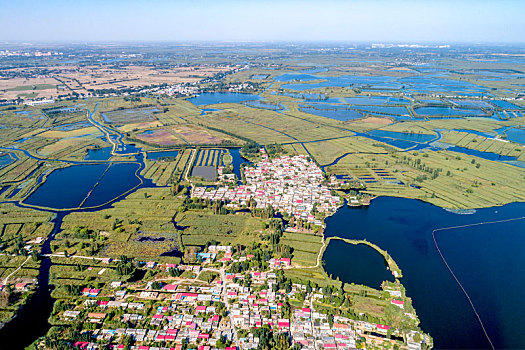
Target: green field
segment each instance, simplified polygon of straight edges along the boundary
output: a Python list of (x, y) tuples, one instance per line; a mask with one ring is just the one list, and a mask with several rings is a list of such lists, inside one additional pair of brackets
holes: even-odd
[(185, 157), (185, 153), (189, 153), (191, 151), (182, 149), (179, 153), (175, 159), (164, 160), (164, 159), (159, 160), (155, 160), (145, 159), (145, 169), (141, 172), (144, 177), (152, 179), (154, 183), (160, 186), (165, 186), (174, 181), (178, 181), (182, 173), (181, 165), (185, 164), (184, 158), (187, 162), (187, 157)]
[(518, 160), (525, 161), (525, 146), (512, 142), (510, 142), (500, 139), (487, 138), (483, 136), (480, 136), (465, 132), (450, 131), (450, 132), (445, 132), (441, 141), (449, 144), (476, 150), (483, 152), (487, 152), (496, 153), (505, 156), (509, 156), (517, 158)]
[[(134, 257), (155, 257), (178, 246), (178, 232), (171, 221), (182, 200), (171, 196), (169, 188), (150, 188), (136, 191), (117, 203), (111, 208), (96, 212), (75, 212), (65, 217), (62, 227), (64, 231), (57, 236), (57, 240), (53, 243), (56, 251), (61, 252), (67, 250), (68, 254), (88, 255), (117, 257), (122, 254)], [(93, 230), (93, 235), (86, 237), (81, 237), (74, 233), (75, 227), (83, 227)], [(151, 238), (165, 237), (165, 240), (146, 239)], [(147, 237), (142, 242), (139, 237)], [(92, 251), (95, 246), (100, 249)]]
[(56, 85), (48, 84), (37, 84), (35, 85), (24, 85), (18, 86), (7, 91), (20, 91), (37, 90), (41, 90), (52, 89), (56, 88)]
[(199, 151), (195, 161), (194, 166), (210, 166), (217, 167), (221, 162), (221, 157), (228, 151), (219, 149), (206, 149)]
[(282, 243), (293, 247), (293, 263), (303, 267), (314, 266), (317, 264), (317, 258), (322, 246), (322, 236), (315, 235), (311, 234), (295, 233), (286, 232), (281, 240)]
[(263, 228), (261, 220), (253, 217), (248, 213), (241, 213), (233, 215), (214, 215), (211, 210), (190, 210), (186, 212), (177, 214), (175, 220), (179, 226), (187, 226), (182, 236), (183, 245), (205, 245), (208, 241), (215, 240), (223, 244), (247, 244), (253, 241), (258, 241), (257, 232), (261, 232)]
[[(416, 198), (447, 208), (478, 208), (505, 204), (511, 202), (525, 200), (525, 194), (520, 190), (525, 184), (525, 169), (464, 154), (444, 150), (437, 152), (433, 151), (401, 153), (390, 153), (371, 156), (362, 154), (352, 154), (344, 157), (335, 165), (329, 167), (330, 172), (347, 174), (357, 178), (369, 173), (375, 168), (380, 168), (388, 171), (404, 184), (393, 184), (382, 181), (367, 185), (367, 192), (375, 196), (383, 195)], [(433, 172), (439, 169), (437, 178), (433, 178)]]

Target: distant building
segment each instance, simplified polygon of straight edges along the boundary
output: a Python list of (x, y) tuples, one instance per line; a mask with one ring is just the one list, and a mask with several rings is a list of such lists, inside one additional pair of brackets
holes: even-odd
[(54, 99), (43, 99), (39, 100), (24, 100), (24, 104), (26, 105), (33, 106), (43, 105), (47, 104), (51, 104), (55, 102)]

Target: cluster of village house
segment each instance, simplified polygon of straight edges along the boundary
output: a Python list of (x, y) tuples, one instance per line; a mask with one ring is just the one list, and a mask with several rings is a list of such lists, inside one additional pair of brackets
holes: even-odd
[[(6, 288), (6, 284), (14, 288), (15, 291), (22, 292), (26, 292), (30, 291), (37, 281), (36, 278), (12, 278), (15, 280), (14, 283), (10, 283), (7, 279), (3, 279), (3, 283), (0, 282), (0, 292)], [(38, 236), (34, 239), (27, 241), (24, 248), (28, 253), (32, 253), (33, 245), (36, 244), (41, 244), (46, 238)]]
[(246, 184), (235, 188), (221, 187), (214, 189), (202, 187), (195, 187), (192, 191), (192, 197), (219, 201), (227, 201), (232, 206), (238, 206), (247, 205), (253, 198), (258, 208), (266, 208), (271, 205), (275, 210), (289, 214), (319, 226), (323, 226), (323, 221), (313, 214), (314, 205), (317, 212), (327, 215), (333, 214), (341, 204), (340, 197), (331, 195), (331, 190), (326, 186), (322, 184), (324, 178), (322, 170), (312, 161), (303, 155), (293, 156), (286, 156), (270, 159), (262, 148), (262, 160), (253, 167), (245, 167), (244, 172)]
[[(16, 291), (25, 292), (29, 291), (30, 289), (31, 283), (25, 282), (14, 283), (14, 288)], [(0, 292), (4, 290), (5, 287), (6, 289), (6, 285), (2, 284), (0, 284)]]
[[(212, 82), (212, 77), (207, 78), (200, 82), (186, 83), (182, 83), (166, 86), (168, 87), (159, 87), (151, 89), (147, 91), (143, 90), (143, 92), (150, 92), (159, 95), (165, 95), (170, 96), (177, 95), (190, 96), (199, 94), (201, 90), (199, 86), (202, 83)], [(231, 83), (228, 85), (226, 90), (233, 92), (239, 92), (243, 91), (247, 89), (253, 89), (253, 84), (250, 82), (243, 82), (241, 83)], [(248, 68), (248, 66), (242, 66), (230, 70), (230, 73), (236, 73), (244, 70)]]
[(194, 82), (193, 84), (187, 83), (182, 83), (178, 84), (172, 85), (165, 87), (160, 88), (156, 88), (150, 92), (161, 95), (165, 95), (169, 96), (178, 95), (189, 96), (198, 93), (199, 88)]
[[(257, 349), (259, 342), (252, 329), (267, 325), (275, 332), (284, 333), (290, 337), (292, 342), (305, 349), (354, 349), (358, 339), (365, 339), (367, 344), (376, 346), (395, 345), (414, 350), (421, 348), (421, 343), (413, 340), (416, 331), (404, 335), (386, 325), (376, 324), (335, 316), (331, 325), (326, 314), (314, 311), (314, 302), (323, 300), (322, 289), (315, 289), (309, 294), (305, 285), (293, 284), (289, 294), (282, 290), (274, 291), (273, 287), (277, 282), (277, 274), (272, 270), (265, 272), (250, 271), (250, 287), (243, 283), (246, 274), (235, 274), (213, 269), (221, 276), (209, 285), (173, 282), (162, 286), (159, 290), (152, 289), (152, 281), (140, 289), (115, 281), (110, 284), (109, 289), (84, 288), (81, 292), (83, 302), (73, 309), (61, 312), (59, 316), (62, 320), (71, 321), (84, 317), (84, 322), (101, 324), (92, 334), (93, 342), (79, 342), (74, 344), (83, 349), (102, 349), (101, 344), (115, 344), (113, 349), (123, 349), (125, 345), (119, 344), (124, 336), (131, 336), (135, 342), (131, 349), (149, 350), (182, 349), (182, 344), (188, 344), (188, 349), (209, 350), (214, 349), (221, 343), (230, 343), (226, 350)], [(217, 256), (224, 256), (221, 261), (239, 261), (252, 258), (248, 255), (241, 257), (231, 257), (231, 246), (210, 246), (208, 264)], [(203, 266), (191, 265), (157, 264), (149, 261), (146, 267), (168, 271), (170, 267), (197, 272), (207, 269), (205, 262)], [(302, 307), (294, 308), (291, 314), (284, 314), (283, 306), (287, 299), (297, 299), (298, 292), (306, 296)], [(104, 326), (110, 310), (120, 310), (115, 316), (131, 328), (113, 328)], [(401, 291), (391, 290), (392, 304), (404, 309)], [(290, 263), (289, 259), (272, 259), (273, 266), (282, 266)], [(156, 301), (153, 311), (148, 312), (149, 301)], [(387, 332), (397, 337), (398, 341), (386, 338)]]

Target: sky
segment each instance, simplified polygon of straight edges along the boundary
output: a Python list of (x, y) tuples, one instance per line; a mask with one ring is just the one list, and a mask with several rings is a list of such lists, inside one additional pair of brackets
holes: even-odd
[(0, 0), (0, 41), (305, 41), (428, 42), (451, 43), (461, 42), (490, 43), (525, 43), (525, 0), (316, 0), (243, 0), (191, 0), (44, 0)]

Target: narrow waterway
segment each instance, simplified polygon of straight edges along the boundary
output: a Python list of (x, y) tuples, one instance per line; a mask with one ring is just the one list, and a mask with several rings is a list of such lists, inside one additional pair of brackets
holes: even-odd
[[(51, 296), (51, 292), (53, 287), (49, 285), (49, 273), (52, 264), (50, 258), (44, 258), (39, 269), (38, 284), (37, 290), (15, 318), (0, 329), (0, 349), (23, 349), (31, 344), (40, 337), (45, 335), (50, 327), (48, 319), (53, 309), (54, 300)], [(59, 212), (52, 221), (54, 228), (52, 234), (47, 238), (42, 247), (42, 254), (51, 254), (50, 242), (54, 240), (55, 236), (60, 230), (63, 218), (67, 213), (63, 212)]]

